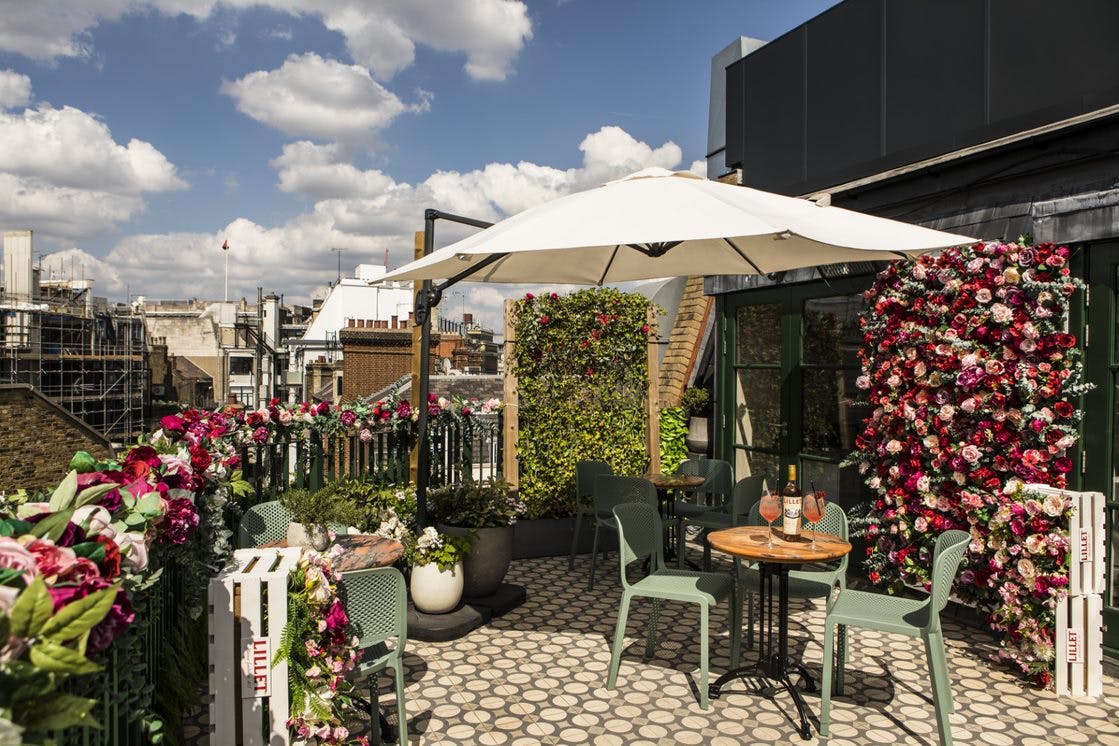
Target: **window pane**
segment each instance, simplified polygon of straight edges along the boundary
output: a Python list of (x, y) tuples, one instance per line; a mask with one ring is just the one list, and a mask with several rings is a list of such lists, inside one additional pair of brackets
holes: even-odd
[(756, 304), (738, 308), (736, 314), (737, 339), (736, 348), (736, 364), (766, 363), (779, 364), (781, 354), (781, 317), (779, 304)]
[(804, 319), (805, 331), (803, 361), (807, 363), (826, 365), (858, 365), (857, 353), (862, 337), (858, 322), (858, 315), (864, 306), (864, 300), (858, 295), (806, 300), (804, 306)]
[(860, 431), (862, 419), (868, 414), (868, 406), (855, 403), (857, 392), (855, 382), (859, 371), (848, 369), (803, 369), (802, 410), (803, 451), (823, 455), (839, 457), (854, 449), (854, 440)]
[(743, 449), (736, 449), (734, 466), (736, 478), (741, 479), (747, 476), (760, 474), (764, 476), (768, 489), (779, 489), (783, 484), (778, 482), (779, 459), (778, 455), (765, 453)]
[(735, 432), (734, 441), (735, 445), (744, 445), (776, 450), (780, 448), (782, 429), (779, 388), (779, 371), (771, 369), (740, 369), (738, 373), (734, 420)]

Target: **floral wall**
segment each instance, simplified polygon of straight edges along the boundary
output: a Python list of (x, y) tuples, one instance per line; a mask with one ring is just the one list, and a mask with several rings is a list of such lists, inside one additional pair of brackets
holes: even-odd
[(1002, 634), (1003, 656), (1042, 686), (1050, 681), (1053, 662), (1054, 608), (1067, 589), (1068, 501), (1043, 498), (1021, 489), (1024, 482), (1066, 487), (1081, 414), (1076, 404), (1085, 387), (1077, 339), (1066, 331), (1069, 300), (1079, 285), (1068, 269), (1070, 249), (1053, 245), (982, 244), (890, 266), (866, 293), (867, 309), (860, 321), (864, 336), (858, 384), (872, 408), (853, 457), (876, 496), (869, 516), (867, 564), (871, 580), (896, 592), (907, 586), (928, 587), (934, 538), (952, 527), (970, 531), (973, 538), (955, 592), (985, 612), (991, 627)]

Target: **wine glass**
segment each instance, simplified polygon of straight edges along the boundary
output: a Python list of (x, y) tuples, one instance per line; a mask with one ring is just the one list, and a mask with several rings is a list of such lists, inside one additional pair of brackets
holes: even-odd
[(826, 509), (826, 493), (813, 488), (812, 492), (805, 496), (803, 506), (803, 510), (805, 519), (813, 524), (813, 531), (811, 547), (815, 549), (816, 543), (816, 535), (819, 529), (818, 525), (824, 516)]
[(782, 498), (777, 492), (766, 492), (762, 497), (759, 505), (761, 517), (769, 523), (769, 536), (767, 544), (767, 548), (771, 548), (774, 546), (772, 537), (773, 533), (772, 523), (782, 515)]

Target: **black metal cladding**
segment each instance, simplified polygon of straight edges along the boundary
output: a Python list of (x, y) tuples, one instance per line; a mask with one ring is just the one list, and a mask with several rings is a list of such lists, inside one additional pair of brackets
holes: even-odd
[(727, 67), (727, 167), (742, 168), (745, 184), (786, 194), (807, 193), (1119, 103), (1119, 1), (1102, 0), (847, 0)]

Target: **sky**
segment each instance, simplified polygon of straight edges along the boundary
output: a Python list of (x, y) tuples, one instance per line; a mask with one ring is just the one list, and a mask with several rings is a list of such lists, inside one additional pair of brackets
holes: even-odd
[[(832, 0), (233, 0), (0, 0), (0, 230), (31, 229), (45, 276), (94, 278), (96, 293), (116, 300), (223, 297), (223, 242), (228, 241), (230, 298), (254, 298), (258, 286), (299, 303), (337, 277), (339, 255), (345, 276), (359, 263), (401, 265), (413, 257), (413, 237), (428, 207), (490, 221), (649, 166), (704, 173), (711, 57), (741, 35), (769, 41), (835, 4)], [(524, 287), (464, 285), (455, 303), (495, 325), (503, 298)], [(439, 222), (437, 246), (466, 234)]]

